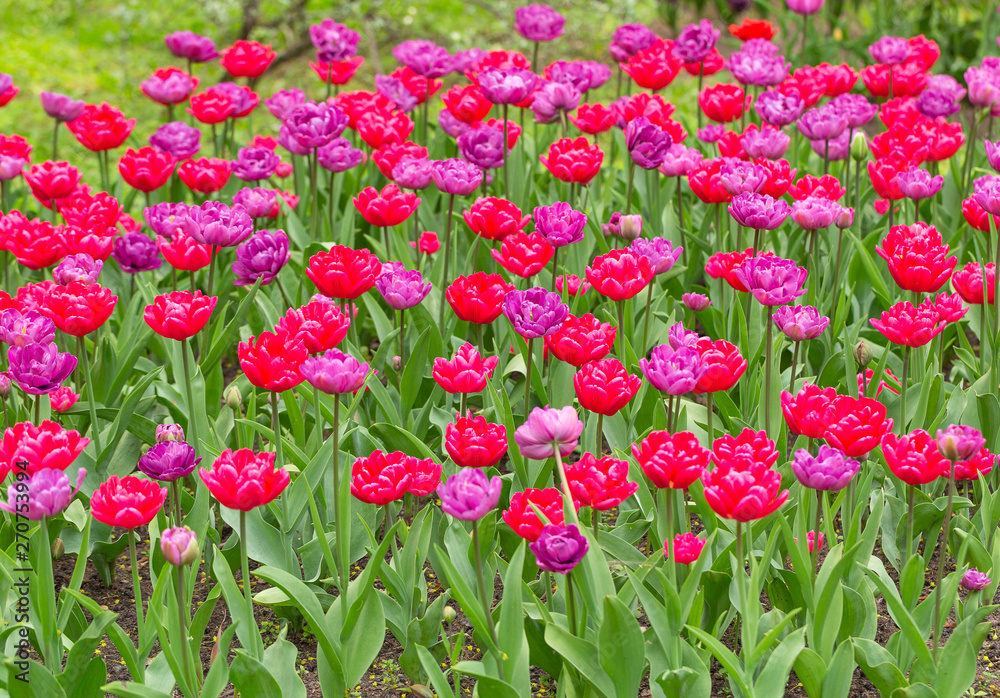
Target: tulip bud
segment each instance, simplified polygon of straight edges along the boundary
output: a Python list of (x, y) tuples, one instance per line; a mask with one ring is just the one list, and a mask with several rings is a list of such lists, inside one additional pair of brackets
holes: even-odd
[(158, 444), (170, 441), (184, 441), (184, 432), (182, 427), (178, 424), (164, 424), (156, 426), (156, 443)]
[(397, 355), (392, 357), (392, 366), (395, 371), (400, 371), (402, 367), (402, 360), (400, 356)]
[(631, 241), (636, 239), (641, 236), (643, 224), (642, 216), (639, 214), (632, 214), (630, 215), (623, 215), (620, 220), (619, 227), (619, 233), (622, 238), (627, 241)]
[(869, 149), (868, 144), (867, 137), (862, 131), (857, 131), (852, 138), (850, 148), (850, 154), (852, 159), (859, 162), (867, 158)]
[(53, 560), (59, 560), (65, 555), (65, 545), (62, 539), (56, 538), (51, 545), (51, 555)]
[(224, 394), (225, 404), (234, 411), (240, 409), (242, 402), (242, 395), (237, 385), (231, 384), (226, 390)]
[(863, 340), (857, 343), (853, 352), (855, 361), (859, 366), (863, 368), (868, 366), (874, 358), (873, 353), (869, 345)]
[(410, 694), (416, 698), (434, 698), (435, 695), (430, 689), (422, 685), (416, 684), (409, 687)]
[(12, 382), (12, 378), (10, 372), (0, 372), (0, 399), (5, 399), (10, 393)]
[(834, 221), (835, 226), (841, 230), (849, 228), (853, 225), (854, 219), (854, 209), (850, 207), (841, 207), (840, 212), (835, 216)]
[(955, 463), (967, 461), (975, 457), (985, 445), (985, 441), (980, 431), (971, 426), (957, 425), (951, 425), (945, 430), (937, 430), (937, 441), (939, 452), (944, 456)]
[(196, 534), (187, 526), (170, 528), (163, 532), (160, 539), (161, 551), (168, 562), (175, 566), (185, 566), (197, 560), (200, 554), (200, 550)]
[(444, 608), (442, 615), (443, 622), (451, 623), (457, 618), (457, 614), (454, 608), (446, 605)]

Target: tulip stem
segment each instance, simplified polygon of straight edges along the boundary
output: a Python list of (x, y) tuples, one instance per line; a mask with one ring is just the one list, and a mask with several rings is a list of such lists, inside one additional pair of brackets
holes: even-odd
[[(683, 205), (683, 194), (682, 179), (679, 175), (677, 178), (677, 193), (678, 215), (678, 232), (679, 232), (683, 256), (683, 249), (687, 249), (684, 232)], [(699, 117), (701, 113), (699, 109)]]
[(908, 489), (908, 504), (906, 536), (906, 559), (901, 562), (905, 566), (912, 555), (912, 547), (914, 524), (915, 494), (915, 485), (907, 485)]
[(801, 342), (795, 342), (795, 344), (791, 366), (789, 385), (789, 392), (793, 394), (795, 393), (794, 387), (795, 383), (795, 375)]
[(673, 535), (674, 527), (674, 497), (672, 489), (667, 488), (662, 491), (664, 498), (666, 516), (665, 520), (667, 528), (664, 542), (666, 555), (666, 563), (671, 584), (676, 590), (676, 551), (673, 543), (674, 539)]
[(765, 383), (764, 387), (765, 391), (764, 407), (765, 431), (770, 435), (771, 417), (771, 397), (773, 353), (773, 306), (767, 306), (765, 335)]
[(575, 594), (571, 576), (571, 571), (565, 575), (567, 588), (567, 617), (569, 630), (572, 635), (577, 635), (576, 623), (575, 598)]
[(197, 432), (197, 421), (195, 418), (195, 408), (188, 355), (189, 346), (188, 339), (183, 339), (181, 342), (183, 370), (188, 412), (188, 429), (191, 440), (191, 445), (197, 450), (199, 446)]
[[(145, 636), (143, 606), (135, 541), (135, 534), (134, 529), (128, 529), (128, 541), (130, 558), (130, 562), (136, 611), (136, 617), (139, 640), (139, 646), (143, 643)], [(50, 551), (45, 551), (45, 554), (50, 554)]]
[[(994, 302), (993, 331), (990, 335), (993, 340), (993, 360), (991, 366), (991, 380), (993, 392), (1000, 398), (1000, 385), (998, 385), (997, 369), (1000, 358), (998, 351), (999, 345), (997, 335), (997, 328), (1000, 327), (1000, 303)], [(1000, 270), (1000, 227), (998, 227), (997, 222), (992, 214), (987, 214), (988, 226), (991, 229), (995, 229), (997, 233), (997, 241), (995, 253), (995, 270)], [(984, 293), (984, 305), (989, 301), (988, 294), (988, 282), (984, 275), (983, 285)], [(989, 238), (989, 231), (986, 236)], [(1000, 274), (1000, 272), (995, 271), (995, 273)]]
[(561, 489), (564, 500), (564, 511), (568, 510), (568, 519), (573, 523), (579, 525), (579, 520), (573, 502), (572, 493), (569, 486), (562, 460), (559, 444), (553, 444), (555, 463), (560, 479)]
[(599, 460), (603, 455), (603, 414), (599, 413), (597, 414), (596, 445), (595, 455)]
[(252, 639), (251, 655), (259, 661), (262, 657), (262, 649), (260, 645), (259, 632), (256, 632), (257, 624), (254, 617), (252, 591), (250, 582), (249, 561), (247, 550), (247, 536), (246, 511), (240, 511), (240, 549), (242, 568), (242, 580), (247, 618), (247, 622), (251, 625), (248, 634)]
[[(318, 160), (315, 149), (309, 156), (310, 178), (310, 194), (311, 216), (312, 230), (313, 240), (319, 240), (319, 231), (320, 213), (318, 203)], [(386, 251), (388, 256), (388, 246)]]
[(747, 656), (751, 649), (745, 641), (743, 637), (746, 633), (747, 600), (746, 579), (742, 532), (742, 523), (737, 519), (736, 526), (735, 540), (736, 546), (736, 556), (738, 563), (738, 567), (737, 574), (739, 575), (738, 590), (740, 605), (739, 611), (743, 615), (742, 632), (740, 636), (741, 640), (741, 653)]
[(624, 300), (619, 300), (617, 303), (618, 327), (617, 335), (618, 345), (618, 355), (623, 364), (627, 365), (625, 361), (624, 344)]
[(183, 512), (181, 506), (181, 501), (178, 480), (173, 480), (170, 485), (172, 498), (171, 507), (174, 520), (174, 525), (178, 527), (182, 525)]
[(342, 608), (342, 619), (347, 618), (347, 597), (349, 578), (349, 534), (345, 527), (340, 497), (339, 446), (339, 414), (340, 402), (339, 395), (335, 395), (334, 410), (332, 429), (333, 453), (332, 463), (335, 530), (335, 540), (337, 548), (337, 562), (340, 584), (340, 592)]
[(180, 634), (182, 639), (183, 669), (185, 677), (190, 685), (194, 687), (196, 691), (200, 689), (200, 682), (196, 673), (191, 671), (190, 644), (188, 634), (188, 618), (184, 576), (186, 566), (180, 565), (175, 567), (176, 573), (176, 597)]
[(503, 124), (502, 133), (503, 139), (502, 143), (503, 159), (502, 165), (504, 185), (505, 198), (510, 199), (508, 172), (508, 112), (509, 104), (502, 104), (502, 112)]
[(904, 434), (906, 430), (906, 425), (907, 403), (906, 401), (910, 352), (910, 347), (904, 344), (903, 351), (903, 356), (902, 373), (900, 381), (900, 435)]
[(428, 147), (429, 111), (429, 103), (431, 96), (431, 79), (429, 76), (425, 76), (425, 94), (422, 107), (423, 114), (422, 133), (422, 139), (424, 147)]
[(524, 416), (526, 420), (530, 411), (530, 389), (533, 358), (533, 338), (526, 339), (527, 345), (525, 373), (525, 386), (524, 409)]
[(646, 309), (643, 326), (643, 337), (640, 349), (643, 356), (646, 356), (649, 324), (651, 311), (651, 302), (654, 285), (651, 278), (647, 288)]
[(823, 506), (823, 490), (817, 490), (816, 508), (813, 547), (813, 576), (814, 582), (819, 572), (819, 539)]
[(932, 649), (934, 662), (937, 662), (941, 630), (941, 602), (943, 567), (949, 546), (950, 526), (950, 520), (952, 516), (954, 491), (955, 491), (955, 464), (953, 460), (950, 466), (949, 479), (947, 483), (947, 501), (942, 530), (942, 538), (937, 565), (936, 574), (934, 617), (934, 640)]
[[(446, 288), (449, 284), (449, 269), (451, 253), (451, 227), (454, 205), (455, 195), (450, 193), (449, 198), (448, 213), (445, 222), (445, 236), (444, 267), (442, 281), (442, 288)], [(439, 311), (439, 327), (443, 332), (445, 308), (447, 302), (443, 293)]]
[(79, 336), (78, 341), (81, 357), (84, 367), (85, 380), (88, 393), (88, 402), (91, 424), (91, 429), (94, 440), (96, 450), (95, 455), (95, 461), (99, 460), (102, 449), (96, 411), (95, 392), (92, 376), (91, 364), (87, 350), (85, 339)]
[[(477, 578), (484, 613), (491, 639), (496, 647), (500, 650), (500, 645), (491, 611), (492, 605), (492, 595), (487, 597), (483, 568), (478, 522), (474, 520), (472, 524), (473, 532), (473, 541)], [(497, 666), (500, 678), (504, 680), (505, 673), (502, 658), (496, 655)]]
[(713, 397), (712, 393), (710, 392), (706, 394), (707, 400), (707, 433), (708, 447), (711, 448), (713, 440), (713, 418), (714, 414)]
[[(840, 275), (842, 255), (842, 248), (844, 229), (839, 227), (837, 251), (833, 289), (831, 296), (831, 305), (830, 316), (833, 317), (839, 305), (840, 287)], [(848, 165), (847, 172), (851, 171)]]
[(57, 150), (58, 146), (58, 136), (60, 124), (59, 120), (54, 120), (55, 126), (53, 132), (53, 136), (52, 145), (53, 149), (52, 160), (57, 162), (58, 158)]

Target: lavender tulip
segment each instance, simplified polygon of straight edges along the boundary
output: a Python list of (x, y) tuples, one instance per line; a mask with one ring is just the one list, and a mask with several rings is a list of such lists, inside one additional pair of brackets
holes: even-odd
[(935, 196), (943, 188), (944, 179), (942, 175), (933, 176), (926, 170), (914, 167), (904, 172), (900, 172), (896, 178), (897, 185), (905, 197), (912, 200), (919, 200)]
[(530, 107), (535, 116), (537, 122), (544, 124), (553, 123), (559, 120), (563, 114), (575, 110), (579, 105), (582, 97), (581, 93), (573, 84), (551, 81), (543, 84), (535, 93)]
[(751, 192), (745, 192), (734, 197), (728, 206), (728, 211), (740, 226), (756, 230), (774, 230), (782, 225), (792, 211), (792, 206), (782, 199), (775, 199), (770, 195)]
[(562, 325), (569, 314), (569, 306), (563, 303), (559, 294), (539, 287), (522, 290), (514, 290), (506, 295), (502, 303), (502, 312), (511, 323), (518, 334), (526, 339), (535, 339), (555, 333)]
[(936, 436), (939, 452), (953, 462), (962, 462), (970, 460), (978, 454), (985, 445), (985, 440), (981, 432), (973, 427), (964, 425), (951, 425), (943, 431), (939, 429)]
[(131, 274), (154, 270), (160, 267), (163, 263), (156, 242), (140, 231), (132, 231), (114, 238), (112, 256), (118, 263), (123, 272)]
[(97, 282), (104, 264), (103, 260), (96, 260), (87, 253), (79, 253), (67, 256), (53, 269), (53, 279), (57, 284), (66, 285), (74, 281), (82, 281), (88, 284)]
[[(11, 483), (8, 488), (7, 501), (0, 501), (0, 508), (14, 515), (21, 516), (33, 521), (38, 521), (58, 515), (66, 509), (79, 490), (87, 471), (83, 467), (78, 470), (76, 487), (72, 488), (68, 475), (63, 471), (51, 468), (43, 468), (38, 470), (26, 480)], [(24, 501), (23, 497), (25, 486), (27, 490), (27, 511), (23, 507)]]
[(235, 246), (247, 239), (253, 233), (253, 221), (245, 209), (237, 204), (231, 208), (220, 202), (208, 200), (199, 207), (191, 206), (181, 222), (187, 233), (198, 242), (219, 247)]
[(288, 134), (300, 147), (311, 150), (325, 145), (341, 135), (348, 125), (349, 119), (341, 110), (324, 102), (320, 103), (308, 102), (291, 110), (282, 124), (288, 128)]
[(838, 491), (843, 489), (860, 470), (860, 462), (847, 458), (841, 450), (822, 444), (814, 458), (806, 449), (798, 449), (795, 453), (791, 466), (793, 472), (798, 480), (807, 488), (822, 491)]
[(679, 177), (686, 176), (690, 170), (700, 163), (703, 156), (697, 148), (690, 148), (675, 142), (667, 151), (662, 163), (657, 167), (662, 175), (669, 177)]
[(522, 102), (534, 91), (538, 81), (538, 76), (530, 71), (518, 68), (505, 69), (489, 68), (478, 74), (479, 87), (485, 98), (495, 104), (507, 105)]
[(690, 24), (681, 31), (674, 43), (672, 53), (686, 63), (702, 63), (712, 51), (720, 35), (720, 31), (714, 28), (710, 20), (702, 19), (696, 24)]
[(316, 24), (311, 25), (309, 30), (310, 38), (315, 48), (323, 55), (322, 60), (327, 61), (345, 61), (355, 56), (360, 38), (359, 34), (345, 25), (338, 23), (331, 19), (327, 18)]
[(797, 201), (792, 205), (791, 217), (799, 226), (806, 230), (816, 230), (829, 227), (840, 212), (840, 206), (837, 202), (821, 197), (809, 197), (805, 199)]
[(437, 487), (437, 494), (441, 501), (441, 508), (446, 514), (463, 521), (478, 521), (497, 505), (502, 492), (502, 481), (499, 476), (488, 477), (483, 470), (476, 468), (461, 468), (457, 474), (451, 476)]
[(280, 163), (280, 157), (270, 149), (262, 147), (244, 147), (239, 150), (237, 158), (232, 165), (232, 174), (242, 181), (255, 182), (271, 178)]
[(838, 108), (827, 106), (807, 110), (796, 122), (799, 130), (807, 139), (825, 141), (834, 139), (841, 135), (847, 127), (847, 119)]
[(176, 441), (184, 441), (185, 437), (183, 429), (179, 424), (174, 423), (158, 424), (155, 429), (155, 443), (158, 444)]
[(576, 447), (584, 426), (571, 405), (559, 409), (548, 407), (537, 407), (532, 410), (524, 423), (516, 429), (514, 438), (524, 457), (536, 460), (543, 460), (554, 457), (557, 450), (562, 457), (568, 456)]
[(423, 301), (429, 293), (432, 287), (431, 283), (425, 281), (420, 271), (416, 270), (395, 270), (387, 273), (383, 272), (375, 283), (375, 287), (390, 307), (396, 310), (403, 310), (414, 307)]
[(234, 286), (252, 286), (260, 278), (262, 286), (270, 284), (290, 259), (289, 239), (283, 230), (270, 231), (265, 229), (256, 232), (236, 248), (236, 260), (231, 266), (236, 278)]
[(515, 14), (514, 29), (524, 38), (534, 42), (547, 42), (552, 41), (562, 35), (565, 22), (565, 17), (547, 5), (537, 4), (532, 4), (516, 9)]
[(952, 94), (946, 91), (939, 89), (925, 89), (918, 97), (916, 101), (916, 106), (919, 112), (928, 118), (949, 117), (961, 110), (961, 104), (953, 98)]
[(790, 91), (787, 95), (776, 90), (768, 90), (761, 93), (755, 103), (754, 108), (760, 118), (766, 123), (778, 128), (788, 125), (796, 121), (802, 114), (805, 108), (805, 103), (800, 95), (794, 91)]
[(760, 129), (748, 129), (741, 138), (741, 145), (749, 157), (754, 158), (778, 159), (784, 155), (790, 143), (790, 137), (781, 130), (766, 125)]
[(74, 120), (81, 115), (86, 105), (85, 101), (79, 100), (75, 100), (67, 95), (42, 90), (39, 95), (42, 107), (46, 114), (60, 122), (69, 122)]
[(457, 158), (449, 158), (449, 159), (434, 161), (431, 167), (431, 177), (436, 187), (444, 193), (459, 196), (466, 196), (474, 192), (481, 184), (483, 177), (482, 170), (473, 164)]
[(164, 559), (170, 564), (177, 567), (183, 567), (197, 561), (201, 555), (197, 536), (188, 526), (167, 528), (160, 536), (160, 546)]
[(543, 529), (536, 541), (530, 543), (529, 547), (536, 557), (536, 562), (539, 568), (553, 573), (568, 574), (578, 565), (589, 550), (589, 541), (580, 534), (579, 530), (575, 524), (564, 526), (548, 524)]
[(699, 312), (705, 310), (711, 305), (711, 301), (707, 295), (696, 293), (684, 293), (681, 297), (683, 302), (686, 307), (694, 312)]
[(762, 166), (755, 163), (736, 158), (727, 158), (720, 170), (720, 179), (724, 189), (729, 193), (734, 196), (749, 192), (759, 192), (768, 182), (768, 171)]
[(701, 362), (700, 352), (688, 346), (675, 347), (662, 344), (653, 348), (648, 359), (642, 357), (639, 361), (640, 367), (647, 380), (656, 389), (669, 395), (680, 395), (692, 391), (707, 369)]
[(705, 143), (714, 143), (720, 140), (725, 135), (726, 127), (722, 124), (711, 123), (696, 131), (696, 135), (699, 140)]
[(409, 40), (401, 43), (394, 48), (392, 52), (395, 59), (419, 75), (432, 79), (443, 77), (452, 71), (452, 58), (447, 50), (428, 40)]
[(191, 474), (203, 458), (197, 456), (194, 448), (185, 441), (166, 441), (153, 446), (139, 458), (137, 466), (139, 470), (151, 478), (164, 482), (172, 482)]
[(60, 353), (54, 341), (46, 344), (35, 343), (22, 346), (11, 346), (8, 351), (9, 370), (14, 381), (23, 392), (33, 395), (41, 395), (50, 393), (59, 388), (77, 366), (77, 358), (71, 353)]
[(33, 344), (48, 344), (54, 340), (56, 331), (55, 322), (34, 310), (28, 310), (23, 313), (16, 309), (8, 308), (0, 313), (0, 341), (9, 345), (21, 347)]
[(886, 65), (892, 66), (901, 64), (906, 60), (909, 54), (909, 45), (906, 39), (899, 37), (892, 37), (886, 36), (879, 39), (869, 46), (869, 52), (874, 61)]
[(278, 192), (274, 190), (258, 187), (246, 187), (233, 194), (233, 204), (242, 206), (253, 219), (270, 217), (277, 200)]
[(674, 265), (681, 255), (683, 247), (674, 247), (670, 241), (663, 237), (657, 237), (650, 239), (645, 239), (640, 237), (633, 240), (630, 247), (633, 251), (649, 259), (655, 275), (659, 275), (668, 272)]
[(180, 121), (173, 121), (161, 125), (149, 138), (150, 145), (173, 156), (176, 160), (184, 160), (192, 157), (199, 152), (201, 134), (200, 130)]
[(152, 100), (161, 104), (177, 104), (186, 100), (188, 96), (194, 89), (196, 83), (188, 74), (181, 71), (173, 71), (165, 76), (154, 74), (141, 83), (142, 92)]
[(854, 93), (846, 93), (838, 96), (829, 102), (828, 107), (841, 113), (847, 121), (847, 126), (849, 130), (857, 129), (867, 124), (878, 112), (879, 106), (871, 103), (865, 95)]
[(502, 128), (484, 125), (477, 128), (470, 128), (464, 131), (457, 139), (458, 148), (463, 158), (482, 169), (496, 169), (502, 167), (504, 159), (504, 140)]
[(196, 34), (190, 31), (179, 31), (165, 36), (164, 41), (169, 51), (176, 57), (185, 59), (193, 63), (201, 63), (213, 60), (219, 56), (214, 42), (211, 38)]
[(549, 206), (539, 206), (534, 209), (533, 216), (535, 223), (535, 231), (541, 235), (549, 244), (555, 247), (561, 247), (582, 241), (584, 237), (585, 227), (588, 219), (585, 213), (574, 210), (568, 202), (557, 202)]
[(793, 342), (800, 342), (818, 337), (827, 327), (830, 321), (829, 317), (821, 316), (817, 308), (810, 306), (789, 306), (778, 307), (772, 315), (772, 319), (777, 328)]
[(426, 189), (432, 183), (432, 161), (425, 158), (420, 158), (405, 156), (398, 161), (392, 172), (393, 178), (397, 185), (402, 188), (416, 191)]
[(375, 84), (377, 92), (392, 101), (398, 110), (405, 113), (409, 113), (415, 109), (418, 103), (418, 99), (406, 86), (401, 80), (388, 75), (377, 75), (375, 79)]
[(336, 349), (331, 349), (322, 354), (308, 358), (300, 365), (299, 370), (302, 376), (315, 388), (327, 394), (339, 394), (354, 393), (362, 387), (369, 372), (369, 364), (360, 362), (352, 356)]
[(637, 117), (628, 123), (625, 129), (626, 146), (635, 164), (644, 169), (656, 169), (661, 165), (673, 143), (670, 134), (645, 117)]
[(609, 51), (614, 59), (619, 62), (627, 62), (629, 58), (642, 50), (651, 46), (660, 39), (650, 28), (643, 24), (634, 23), (619, 26), (613, 34), (612, 40), (609, 46)]
[(987, 587), (992, 581), (987, 575), (980, 572), (975, 568), (971, 568), (962, 576), (961, 583), (962, 588), (971, 591), (978, 591)]
[(794, 261), (777, 257), (755, 257), (746, 260), (733, 271), (737, 279), (747, 288), (757, 301), (766, 306), (784, 305), (807, 292), (803, 285), (808, 274), (807, 270), (796, 265)]
[(328, 171), (335, 173), (342, 172), (352, 169), (365, 161), (365, 154), (361, 149), (355, 148), (347, 138), (339, 137), (334, 139), (329, 143), (317, 149), (316, 154), (319, 165)]
[(280, 90), (274, 93), (271, 97), (264, 100), (265, 106), (272, 115), (280, 121), (284, 121), (295, 108), (306, 103), (306, 95), (302, 90), (293, 88)]

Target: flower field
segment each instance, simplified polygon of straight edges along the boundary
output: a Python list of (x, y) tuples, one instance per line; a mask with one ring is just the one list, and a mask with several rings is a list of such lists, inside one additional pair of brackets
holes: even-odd
[[(984, 8), (982, 50), (969, 67), (932, 36), (866, 33), (864, 53), (822, 63), (807, 37), (831, 33), (843, 15), (820, 0), (787, 0), (764, 16), (618, 26), (601, 61), (574, 56), (563, 10), (533, 3), (512, 10), (504, 46), (478, 49), (409, 36), (393, 47), (391, 64), (369, 81), (361, 26), (318, 17), (308, 30), (312, 59), (273, 78), (280, 54), (253, 37), (229, 43), (183, 29), (164, 36), (160, 66), (138, 88), (157, 116), (137, 121), (109, 95), (89, 101), (0, 73), (0, 697), (295, 698), (318, 696), (558, 697), (923, 698), (995, 695), (1000, 572), (1000, 310), (993, 293), (1000, 260), (1000, 52), (990, 34), (995, 7)], [(6, 119), (30, 98), (41, 130)]]

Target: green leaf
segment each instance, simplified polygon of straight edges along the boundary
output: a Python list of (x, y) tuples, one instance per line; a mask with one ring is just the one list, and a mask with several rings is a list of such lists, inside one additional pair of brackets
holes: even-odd
[[(827, 670), (826, 666), (819, 654), (807, 647), (801, 650), (794, 663), (793, 667), (797, 676), (802, 683), (805, 691), (810, 698), (822, 698), (822, 682)], [(849, 646), (849, 642), (844, 644)]]
[(937, 677), (934, 683), (935, 690), (941, 698), (958, 698), (966, 692), (975, 680), (978, 654), (985, 638), (990, 629), (990, 624), (980, 622), (996, 608), (994, 605), (980, 608), (959, 623), (949, 638), (941, 654)]
[(852, 644), (854, 648), (855, 659), (868, 679), (874, 684), (881, 696), (889, 696), (896, 690), (907, 686), (908, 682), (902, 671), (895, 664), (893, 656), (883, 647), (872, 640), (862, 639), (853, 639)]
[(508, 683), (492, 676), (486, 670), (482, 662), (474, 661), (461, 661), (454, 666), (454, 672), (468, 675), (477, 679), (477, 695), (501, 698), (519, 698), (518, 692)]
[(28, 662), (27, 678), (18, 678), (23, 669), (14, 665), (14, 659), (4, 659), (3, 662), (8, 671), (7, 689), (11, 698), (38, 698), (42, 696), (46, 698), (66, 698), (66, 694), (53, 674), (43, 665), (30, 658), (24, 661)]
[(611, 679), (617, 696), (629, 696), (636, 695), (645, 669), (644, 663), (636, 659), (644, 654), (643, 634), (636, 619), (624, 604), (614, 596), (605, 596), (604, 601), (604, 612), (602, 621), (598, 630), (598, 642), (601, 665)]
[(172, 695), (140, 683), (132, 682), (114, 682), (103, 687), (103, 690), (110, 694), (124, 698), (172, 698)]
[(274, 698), (285, 695), (277, 681), (263, 664), (252, 657), (240, 648), (236, 651), (235, 656), (230, 666), (230, 678), (235, 689), (246, 698)]
[(847, 698), (851, 687), (855, 667), (854, 648), (850, 640), (840, 643), (834, 654), (828, 670), (825, 675), (821, 675), (823, 691), (822, 698)]
[(229, 667), (225, 659), (228, 655), (232, 637), (237, 627), (237, 623), (233, 623), (226, 628), (218, 639), (219, 652), (206, 675), (199, 698), (217, 698), (226, 688), (229, 682)]
[(790, 671), (798, 655), (805, 646), (805, 628), (803, 627), (790, 633), (772, 653), (763, 669), (755, 682), (755, 695), (761, 698), (781, 698), (784, 694)]
[(686, 628), (689, 634), (694, 636), (706, 646), (726, 670), (731, 681), (735, 682), (740, 689), (745, 694), (749, 693), (742, 666), (738, 657), (724, 645), (714, 636), (696, 627), (687, 624)]
[(231, 349), (234, 341), (238, 337), (240, 328), (244, 323), (248, 310), (253, 304), (263, 277), (260, 277), (240, 302), (233, 317), (225, 327), (221, 334), (212, 345), (210, 349), (198, 364), (205, 369), (210, 369), (217, 366), (223, 354)]
[(616, 694), (616, 684), (608, 675), (602, 667), (601, 654), (594, 644), (571, 634), (565, 629), (555, 624), (547, 624), (544, 633), (546, 643), (579, 672), (584, 679), (604, 698), (615, 698)]

